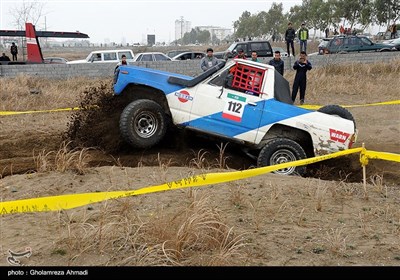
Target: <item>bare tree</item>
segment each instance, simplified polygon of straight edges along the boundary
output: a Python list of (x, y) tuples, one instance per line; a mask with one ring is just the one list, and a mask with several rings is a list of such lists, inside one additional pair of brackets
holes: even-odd
[(43, 15), (44, 17), (43, 9), (45, 5), (45, 3), (37, 1), (26, 1), (24, 0), (21, 4), (21, 5), (10, 8), (9, 13), (12, 15), (13, 19), (13, 24), (17, 29), (22, 30), (25, 28), (25, 23), (28, 22), (32, 23), (33, 25), (37, 25), (37, 24)]

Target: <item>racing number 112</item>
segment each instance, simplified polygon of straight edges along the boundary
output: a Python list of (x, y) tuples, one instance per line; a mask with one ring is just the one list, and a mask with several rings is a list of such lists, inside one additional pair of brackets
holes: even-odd
[(228, 107), (228, 111), (232, 111), (233, 112), (241, 114), (240, 113), (240, 111), (242, 107), (242, 104), (237, 102), (229, 101), (228, 104), (229, 104)]

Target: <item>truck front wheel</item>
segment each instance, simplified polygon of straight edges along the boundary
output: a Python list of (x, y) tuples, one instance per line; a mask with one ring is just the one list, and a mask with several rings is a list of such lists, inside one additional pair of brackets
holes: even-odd
[[(261, 150), (258, 157), (257, 163), (259, 167), (268, 166), (304, 159), (307, 157), (305, 152), (303, 148), (297, 143), (291, 139), (283, 138), (274, 138), (267, 142), (265, 146)], [(272, 173), (284, 175), (298, 175), (303, 176), (306, 172), (306, 166), (298, 166), (296, 167), (289, 167), (277, 170), (272, 172)]]
[(165, 135), (167, 128), (166, 116), (162, 107), (157, 103), (151, 100), (136, 100), (129, 104), (123, 111), (121, 115), (119, 125), (121, 134), (124, 140), (134, 147), (139, 148), (149, 148), (157, 144)]

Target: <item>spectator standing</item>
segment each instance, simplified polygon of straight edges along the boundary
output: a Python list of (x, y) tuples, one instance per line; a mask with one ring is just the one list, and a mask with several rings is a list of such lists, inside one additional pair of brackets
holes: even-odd
[(127, 65), (126, 56), (127, 55), (122, 55), (121, 58), (121, 65)]
[(307, 77), (307, 71), (311, 70), (312, 69), (312, 65), (311, 64), (307, 59), (307, 55), (305, 51), (301, 51), (300, 54), (299, 59), (294, 63), (293, 68), (296, 72), (294, 81), (293, 85), (292, 96), (293, 103), (295, 101), (297, 94), (297, 93), (300, 88), (300, 105), (304, 105), (306, 87)]
[(334, 35), (338, 35), (339, 34), (336, 28), (335, 27), (333, 34)]
[(343, 35), (345, 31), (344, 27), (343, 26), (342, 24), (340, 27), (340, 35)]
[[(300, 51), (308, 52), (307, 51), (307, 41), (309, 38), (309, 30), (305, 27), (305, 23), (302, 23), (298, 33), (298, 37), (300, 41)], [(329, 30), (328, 28), (328, 32), (329, 34)]]
[(238, 54), (233, 58), (237, 58), (246, 60), (246, 57), (243, 49), (239, 49), (238, 52)]
[(206, 71), (212, 67), (218, 64), (218, 60), (213, 54), (213, 49), (211, 48), (206, 49), (207, 55), (201, 59), (200, 66), (203, 71)]
[(294, 40), (296, 35), (296, 33), (292, 26), (292, 24), (290, 21), (288, 24), (288, 27), (285, 33), (285, 39), (287, 48), (288, 56), (290, 56), (290, 51), (289, 46), (291, 46), (293, 56), (295, 56), (294, 44)]
[(394, 23), (393, 23), (390, 28), (391, 36), (390, 38), (393, 39), (395, 39), (397, 34), (397, 25)]
[(121, 61), (117, 63), (117, 67), (123, 65), (128, 65), (126, 60), (126, 56), (124, 53), (121, 57)]
[(17, 61), (18, 48), (15, 44), (14, 41), (11, 46), (10, 51), (12, 55), (12, 59), (13, 61)]
[(258, 55), (256, 51), (253, 51), (251, 55), (251, 61), (260, 62), (262, 62), (258, 59)]
[(3, 52), (1, 58), (0, 56), (0, 61), (10, 61), (10, 58), (4, 53)]
[(126, 57), (127, 56), (123, 54), (121, 57), (121, 61), (119, 62), (118, 63), (115, 69), (113, 70), (115, 71), (117, 70), (119, 66), (123, 65), (127, 65)]
[(325, 38), (328, 38), (329, 36), (329, 30), (328, 26), (325, 30)]
[(284, 71), (284, 62), (281, 58), (281, 54), (280, 51), (275, 51), (274, 54), (274, 58), (269, 61), (269, 65), (270, 65), (274, 66), (275, 70), (277, 70), (283, 77)]

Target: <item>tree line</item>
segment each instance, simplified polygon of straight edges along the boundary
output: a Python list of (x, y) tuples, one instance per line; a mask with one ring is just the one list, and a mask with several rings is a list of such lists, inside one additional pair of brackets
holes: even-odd
[[(390, 24), (397, 21), (400, 17), (400, 0), (303, 0), (301, 5), (292, 6), (288, 12), (284, 13), (282, 3), (277, 3), (273, 2), (269, 10), (263, 11), (253, 14), (248, 11), (244, 11), (240, 17), (233, 23), (234, 33), (231, 38), (225, 38), (229, 40), (240, 38), (246, 39), (251, 38), (284, 34), (287, 27), (288, 22), (292, 22), (293, 26), (299, 27), (304, 21), (308, 28), (324, 31), (327, 28), (339, 30), (340, 25), (351, 28), (352, 31), (356, 25), (360, 31), (363, 31), (372, 24), (389, 27)], [(221, 42), (216, 38), (211, 38), (210, 32), (200, 30), (196, 28), (184, 34), (183, 38), (173, 42), (185, 45), (198, 43), (202, 44), (207, 43), (217, 44)]]
[(296, 5), (290, 8), (289, 12), (283, 13), (283, 3), (273, 3), (268, 11), (262, 11), (255, 14), (246, 11), (233, 23), (235, 38), (258, 37), (275, 34), (281, 34), (285, 32), (288, 22), (292, 22), (293, 26), (300, 26), (302, 22), (306, 23), (307, 27), (316, 30), (324, 30), (327, 28), (335, 28), (339, 29), (340, 24), (352, 28), (359, 24), (361, 32), (372, 24), (388, 27), (391, 24), (399, 19), (400, 15), (400, 0), (303, 0), (301, 5)]

